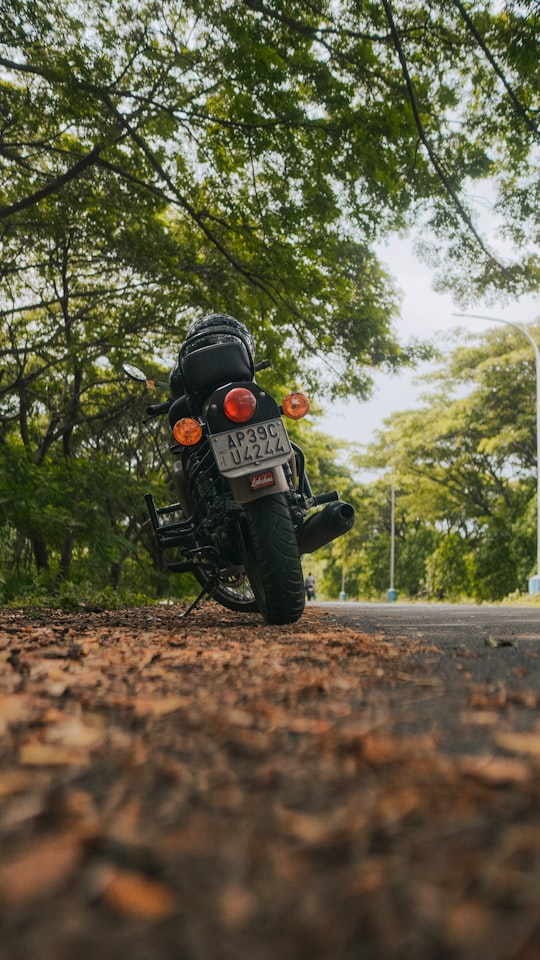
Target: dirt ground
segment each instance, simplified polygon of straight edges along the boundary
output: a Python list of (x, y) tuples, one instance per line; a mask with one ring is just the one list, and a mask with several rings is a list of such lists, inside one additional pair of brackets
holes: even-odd
[[(429, 642), (365, 635), (333, 622), (326, 612), (309, 608), (299, 624), (276, 628), (208, 604), (183, 622), (176, 606), (114, 612), (0, 611), (0, 960), (327, 960), (451, 960), (540, 960), (540, 732), (500, 736), (494, 749), (481, 753), (446, 753), (433, 731), (407, 736), (394, 713), (402, 688), (410, 710), (433, 697)], [(505, 705), (476, 692), (469, 703), (470, 722), (495, 728)], [(530, 690), (524, 708), (538, 712), (540, 692)]]

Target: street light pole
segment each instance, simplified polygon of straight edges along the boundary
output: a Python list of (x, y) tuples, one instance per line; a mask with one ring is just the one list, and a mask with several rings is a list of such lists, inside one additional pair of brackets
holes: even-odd
[(397, 592), (394, 585), (395, 559), (395, 492), (394, 483), (392, 483), (391, 490), (391, 532), (390, 555), (390, 586), (387, 592), (387, 599), (390, 601), (397, 601)]
[(484, 320), (498, 322), (509, 325), (524, 335), (533, 347), (535, 359), (536, 381), (536, 425), (537, 447), (537, 553), (536, 574), (529, 579), (529, 594), (540, 592), (540, 353), (536, 342), (529, 332), (521, 326), (512, 321), (496, 317), (482, 315), (459, 313), (454, 313), (456, 317)]
[(391, 551), (390, 574), (390, 587), (393, 591), (394, 587), (395, 556), (395, 491), (394, 486), (392, 483), (391, 494)]

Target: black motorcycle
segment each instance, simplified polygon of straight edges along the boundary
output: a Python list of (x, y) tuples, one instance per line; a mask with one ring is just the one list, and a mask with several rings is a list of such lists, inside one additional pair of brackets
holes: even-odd
[[(160, 547), (175, 552), (168, 565), (171, 572), (193, 572), (202, 589), (184, 614), (188, 613), (207, 595), (233, 611), (258, 611), (269, 624), (296, 622), (303, 615), (305, 596), (301, 557), (350, 530), (354, 521), (354, 508), (340, 499), (336, 491), (315, 496), (308, 481), (302, 449), (290, 440), (282, 416), (298, 420), (310, 410), (305, 394), (290, 392), (280, 405), (254, 381), (256, 372), (269, 366), (267, 361), (254, 365), (254, 340), (245, 326), (228, 315), (214, 314), (200, 319), (189, 329), (168, 383), (171, 396), (165, 402), (147, 407), (149, 418), (167, 413), (172, 431), (173, 479), (178, 502), (159, 508), (150, 493), (145, 496), (149, 514)], [(143, 372), (126, 363), (124, 370), (134, 379), (148, 381)], [(325, 509), (307, 514), (325, 503)]]

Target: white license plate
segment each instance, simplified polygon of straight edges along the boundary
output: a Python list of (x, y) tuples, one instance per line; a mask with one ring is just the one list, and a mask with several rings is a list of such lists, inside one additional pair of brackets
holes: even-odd
[(276, 419), (209, 436), (216, 461), (222, 474), (229, 476), (239, 476), (251, 473), (262, 463), (266, 467), (282, 464), (288, 460), (292, 451), (287, 433), (281, 419)]

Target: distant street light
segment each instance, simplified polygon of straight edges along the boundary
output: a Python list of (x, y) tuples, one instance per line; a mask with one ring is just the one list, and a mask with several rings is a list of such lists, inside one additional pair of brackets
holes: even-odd
[(397, 592), (394, 587), (395, 550), (395, 490), (394, 485), (392, 482), (391, 493), (391, 540), (390, 563), (390, 586), (387, 592), (387, 600), (393, 602), (397, 600)]
[(540, 354), (537, 344), (529, 332), (515, 322), (496, 317), (481, 315), (461, 313), (453, 313), (456, 317), (484, 320), (498, 322), (509, 325), (524, 335), (533, 347), (535, 357), (536, 375), (536, 425), (537, 447), (537, 553), (536, 574), (529, 579), (528, 585), (530, 594), (540, 593)]

